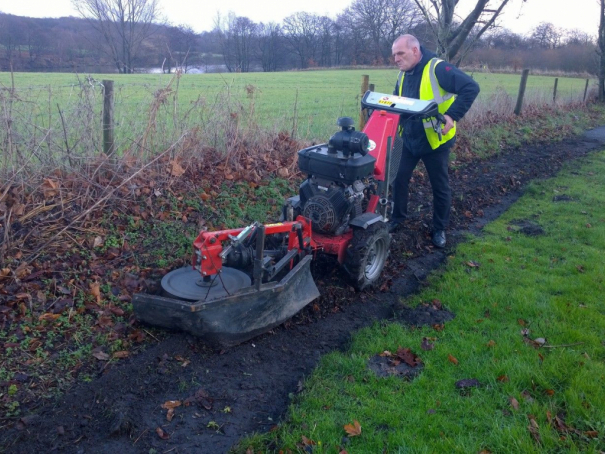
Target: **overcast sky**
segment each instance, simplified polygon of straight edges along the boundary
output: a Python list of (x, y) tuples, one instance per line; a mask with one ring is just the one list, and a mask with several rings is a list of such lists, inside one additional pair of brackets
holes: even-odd
[[(218, 13), (225, 15), (230, 12), (247, 17), (256, 22), (280, 22), (289, 15), (301, 11), (325, 15), (333, 18), (345, 8), (351, 4), (353, 0), (223, 0), (219, 1), (187, 0), (159, 0), (163, 14), (173, 25), (186, 24), (198, 32), (211, 29)], [(526, 34), (542, 22), (548, 22), (565, 29), (579, 29), (595, 36), (598, 30), (599, 0), (526, 0), (511, 0), (501, 21), (502, 25), (518, 34)], [(33, 17), (49, 17), (78, 16), (69, 0), (0, 0), (0, 12)], [(456, 10), (463, 12), (471, 8), (476, 0), (461, 0)]]

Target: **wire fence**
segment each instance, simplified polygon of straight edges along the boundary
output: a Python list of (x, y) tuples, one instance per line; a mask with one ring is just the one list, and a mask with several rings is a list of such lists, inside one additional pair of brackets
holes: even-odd
[[(295, 138), (310, 141), (326, 141), (337, 130), (336, 121), (341, 115), (359, 119), (362, 73), (369, 73), (369, 79), (376, 92), (392, 93), (396, 74), (391, 70), (371, 71), (340, 71), (267, 74), (183, 76), (173, 75), (138, 75), (116, 78), (113, 96), (113, 137), (116, 153), (132, 152), (138, 157), (153, 155), (176, 143), (191, 146), (215, 149), (217, 153), (228, 153), (233, 146), (244, 143), (252, 146), (268, 134), (286, 133)], [(0, 74), (0, 146), (2, 150), (0, 165), (5, 172), (37, 165), (53, 168), (82, 165), (94, 159), (103, 149), (103, 82), (100, 78), (64, 75), (14, 75)], [(586, 80), (529, 76), (524, 93), (524, 106), (585, 102), (594, 90)], [(514, 110), (519, 90), (519, 76), (509, 75), (473, 74), (482, 87), (482, 93), (463, 121), (472, 121), (480, 117), (486, 110), (507, 115)]]

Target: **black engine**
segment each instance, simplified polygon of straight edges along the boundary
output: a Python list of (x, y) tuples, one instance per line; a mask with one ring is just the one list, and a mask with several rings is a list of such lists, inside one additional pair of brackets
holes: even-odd
[(289, 202), (297, 213), (311, 219), (314, 232), (339, 235), (346, 230), (350, 221), (363, 212), (362, 204), (364, 200), (368, 177), (372, 177), (376, 160), (369, 153), (369, 140), (366, 133), (355, 131), (353, 119), (349, 117), (340, 117), (337, 123), (342, 129), (331, 137), (328, 143), (303, 149), (298, 152), (298, 168), (309, 176), (301, 185), (298, 197), (291, 198)]

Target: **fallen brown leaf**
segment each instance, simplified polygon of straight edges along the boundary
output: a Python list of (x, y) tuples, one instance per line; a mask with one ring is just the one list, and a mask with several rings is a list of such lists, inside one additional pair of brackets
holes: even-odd
[(172, 409), (178, 407), (182, 405), (182, 402), (177, 400), (169, 400), (171, 401), (167, 401), (161, 405), (161, 408), (166, 409)]
[(92, 356), (101, 361), (108, 361), (110, 357), (109, 356), (108, 354), (102, 351), (93, 351), (92, 354)]
[(411, 367), (415, 367), (420, 364), (422, 364), (422, 360), (408, 348), (399, 347), (397, 351), (396, 357)]
[(161, 427), (157, 427), (156, 430), (156, 432), (161, 439), (166, 440), (170, 438), (170, 435), (164, 431)]
[(534, 416), (530, 414), (527, 414), (530, 423), (528, 426), (528, 430), (529, 430), (532, 436), (537, 443), (540, 443), (541, 441), (539, 433), (539, 426), (536, 421)]
[(167, 412), (166, 418), (169, 422), (172, 421), (173, 418), (175, 413), (174, 408), (169, 408)]
[(62, 314), (44, 313), (39, 317), (39, 321), (53, 321), (60, 317), (61, 315)]
[(111, 305), (108, 309), (115, 315), (117, 316), (121, 316), (124, 315), (124, 310), (118, 307), (112, 306)]
[(97, 303), (100, 303), (102, 299), (100, 289), (100, 283), (96, 282), (91, 282), (89, 285), (90, 291), (92, 296), (95, 297)]
[(450, 354), (448, 354), (448, 360), (455, 365), (458, 365), (459, 361), (453, 356)]
[(100, 236), (96, 236), (93, 241), (92, 247), (95, 248), (97, 248), (103, 246), (104, 242), (103, 238)]
[(512, 407), (516, 410), (520, 409), (519, 408), (519, 402), (514, 397), (510, 397), (509, 400), (510, 403)]
[(171, 166), (170, 171), (170, 175), (176, 177), (180, 177), (186, 172), (177, 160), (172, 160), (174, 161), (170, 161)]
[(348, 424), (344, 425), (344, 429), (350, 437), (357, 436), (361, 435), (361, 426), (357, 420), (354, 420), (353, 424)]
[(47, 178), (43, 180), (43, 185), (42, 183), (41, 187), (44, 193), (44, 197), (47, 198), (52, 198), (58, 194), (59, 183), (56, 181), (49, 178)]
[(524, 337), (523, 340), (525, 343), (533, 347), (534, 348), (538, 349), (543, 345), (539, 343), (526, 337)]
[(304, 446), (312, 446), (316, 445), (316, 442), (313, 440), (308, 438), (303, 435), (301, 436), (302, 440)]

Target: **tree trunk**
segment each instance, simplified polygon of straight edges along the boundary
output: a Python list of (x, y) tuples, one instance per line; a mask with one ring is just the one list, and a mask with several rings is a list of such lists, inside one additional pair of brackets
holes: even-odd
[(601, 12), (599, 23), (599, 58), (600, 56), (599, 65), (599, 102), (605, 102), (605, 0), (600, 0)]

